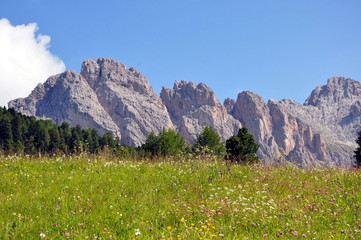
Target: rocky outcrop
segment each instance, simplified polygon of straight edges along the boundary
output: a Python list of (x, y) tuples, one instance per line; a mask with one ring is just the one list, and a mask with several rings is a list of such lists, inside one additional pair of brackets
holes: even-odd
[(219, 101), (212, 90), (203, 83), (195, 84), (192, 82), (183, 81), (174, 83), (173, 89), (163, 88), (160, 95), (167, 108), (173, 123), (181, 135), (183, 135), (188, 142), (194, 143), (197, 136), (206, 125), (213, 127), (220, 135), (224, 141), (232, 135), (236, 134), (241, 125), (238, 121), (228, 114), (226, 109)]
[(9, 107), (15, 108), (18, 111), (31, 116), (36, 116), (42, 118), (51, 119), (56, 123), (60, 125), (63, 122), (69, 122), (73, 127), (79, 124), (84, 128), (95, 128), (102, 134), (109, 132), (113, 132), (115, 136), (120, 137), (120, 132), (118, 126), (114, 123), (109, 115), (101, 106), (95, 93), (84, 78), (76, 72), (68, 70), (68, 71), (51, 77), (43, 84), (38, 85), (27, 98), (21, 98), (9, 102)]
[(271, 100), (266, 104), (260, 96), (254, 93), (246, 91), (239, 94), (237, 100), (229, 112), (245, 126), (248, 128), (250, 133), (254, 136), (256, 141), (260, 144), (258, 155), (267, 162), (272, 162), (278, 160), (282, 156), (300, 166), (310, 165), (314, 166), (326, 164), (327, 159), (326, 148), (324, 142), (319, 133), (315, 133), (312, 128), (301, 120), (287, 113), (277, 101)]
[(357, 132), (361, 130), (361, 83), (353, 79), (341, 77), (334, 77), (329, 79), (326, 85), (318, 86), (312, 92), (303, 105), (291, 100), (283, 100), (279, 102), (285, 110), (290, 114), (301, 119), (315, 130), (320, 133), (323, 138), (327, 140), (327, 149), (332, 161), (339, 165), (350, 163), (353, 159), (353, 151), (356, 146), (355, 141)]
[(111, 117), (114, 122), (120, 129), (122, 136), (122, 144), (134, 146), (141, 146), (151, 131), (159, 132), (164, 128), (174, 128), (166, 108), (159, 96), (155, 94), (147, 79), (143, 75), (133, 68), (126, 68), (126, 66), (112, 59), (101, 58), (84, 61), (82, 65), (81, 74), (87, 81), (98, 97), (100, 103), (103, 108)]

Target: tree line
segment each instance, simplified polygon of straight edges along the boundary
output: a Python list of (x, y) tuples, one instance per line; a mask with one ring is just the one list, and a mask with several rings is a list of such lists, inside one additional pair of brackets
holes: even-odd
[(68, 122), (63, 123), (59, 126), (54, 123), (50, 120), (39, 120), (32, 116), (26, 116), (17, 112), (11, 108), (7, 110), (5, 107), (0, 109), (0, 150), (6, 153), (21, 153), (33, 154), (41, 152), (52, 153), (72, 153), (85, 152), (94, 153), (107, 147), (114, 149), (119, 145), (118, 141), (109, 133), (100, 136), (95, 129), (82, 129), (80, 125), (71, 128)]
[[(184, 139), (179, 133), (172, 129), (164, 129), (158, 134), (151, 132), (142, 146), (135, 148), (120, 145), (119, 139), (113, 137), (111, 133), (107, 133), (102, 136), (99, 135), (95, 129), (82, 129), (80, 125), (71, 128), (69, 122), (64, 122), (59, 126), (54, 123), (50, 120), (43, 120), (17, 113), (13, 108), (7, 109), (4, 107), (0, 109), (0, 151), (7, 154), (16, 153), (25, 153), (29, 154), (42, 153), (62, 153), (69, 154), (86, 152), (89, 153), (96, 153), (105, 149), (115, 152), (127, 151), (126, 152), (135, 152), (143, 156), (156, 157), (162, 156), (167, 157), (185, 153), (215, 155), (219, 157), (236, 162), (255, 162), (259, 161), (256, 153), (259, 147), (246, 127), (240, 128), (237, 135), (231, 137), (223, 144), (221, 138), (213, 128), (209, 126), (205, 126), (202, 131), (197, 137), (195, 144), (191, 146), (186, 143)], [(361, 167), (361, 131), (359, 131), (356, 141), (358, 147), (355, 151), (355, 166)]]
[(248, 134), (247, 128), (242, 127), (237, 135), (227, 140), (225, 145), (221, 140), (221, 138), (213, 128), (209, 126), (205, 126), (203, 130), (197, 137), (195, 144), (191, 146), (186, 143), (184, 139), (179, 133), (172, 129), (164, 129), (158, 134), (151, 132), (143, 145), (137, 148), (133, 148), (128, 146), (121, 146), (119, 140), (114, 138), (111, 133), (107, 133), (102, 136), (99, 135), (95, 129), (82, 129), (80, 125), (71, 128), (69, 122), (64, 122), (59, 126), (50, 120), (44, 120), (38, 119), (32, 116), (27, 116), (17, 112), (13, 108), (8, 109), (4, 108), (0, 108), (0, 151), (7, 154), (16, 153), (36, 154), (37, 153), (62, 153), (69, 154), (86, 152), (89, 153), (96, 153), (106, 148), (112, 152), (122, 152), (120, 151), (134, 152), (147, 157), (157, 157), (161, 156), (166, 157), (187, 153), (202, 155), (215, 155), (221, 158), (225, 157), (230, 160), (238, 162), (251, 161), (257, 161), (258, 159), (256, 155), (259, 145), (255, 143), (252, 135)]

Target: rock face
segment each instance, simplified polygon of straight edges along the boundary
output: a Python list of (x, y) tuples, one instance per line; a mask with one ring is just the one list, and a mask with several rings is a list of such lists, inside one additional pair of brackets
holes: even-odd
[(151, 131), (159, 132), (164, 128), (174, 128), (166, 108), (159, 96), (155, 94), (147, 79), (143, 75), (133, 68), (126, 69), (126, 66), (112, 59), (107, 59), (103, 58), (99, 59), (88, 60), (82, 63), (81, 75), (86, 79), (90, 86), (95, 92), (103, 109), (109, 114), (114, 122), (119, 128), (122, 135), (122, 144), (134, 146), (138, 146), (142, 144)]
[(84, 128), (94, 128), (98, 130), (101, 135), (107, 132), (113, 132), (115, 136), (121, 137), (118, 126), (113, 122), (110, 116), (101, 106), (95, 93), (84, 78), (76, 72), (69, 70), (61, 74), (50, 77), (44, 84), (39, 84), (27, 98), (21, 98), (9, 102), (9, 108), (11, 107), (24, 114), (31, 116), (36, 116), (42, 118), (52, 119), (55, 123), (60, 124), (65, 121), (69, 122), (73, 127), (79, 123)]
[(301, 166), (314, 166), (326, 164), (327, 159), (326, 147), (324, 142), (319, 133), (314, 132), (312, 128), (300, 119), (291, 115), (285, 111), (280, 103), (272, 99), (266, 104), (260, 96), (251, 92), (243, 92), (238, 95), (237, 100), (230, 112), (236, 119), (240, 120), (242, 124), (248, 128), (250, 133), (254, 136), (256, 141), (260, 144), (260, 149), (258, 153), (262, 159), (269, 162), (280, 160), (281, 154), (288, 160), (293, 162)]
[(121, 143), (126, 145), (137, 146), (142, 144), (151, 131), (159, 132), (164, 128), (174, 128), (165, 106), (159, 97), (153, 91), (146, 78), (140, 73), (133, 68), (126, 69), (126, 66), (112, 59), (102, 58), (84, 61), (82, 65), (81, 75), (71, 70), (62, 74), (50, 77), (45, 84), (39, 84), (29, 97), (24, 99), (17, 99), (10, 102), (8, 107), (13, 107), (18, 111), (28, 115), (53, 119), (58, 125), (65, 121), (70, 122), (72, 126), (79, 124), (85, 128), (95, 128), (102, 134), (110, 131), (116, 136), (121, 137)]
[(354, 141), (356, 138), (357, 132), (361, 130), (361, 83), (355, 80), (342, 77), (334, 77), (329, 79), (326, 85), (316, 87), (303, 105), (299, 104), (294, 101), (288, 100), (284, 100), (280, 102), (284, 109), (294, 116), (299, 118), (312, 127), (316, 131), (326, 140), (328, 153), (336, 164), (340, 165), (353, 160), (353, 155), (352, 151), (355, 149), (356, 145)]
[(247, 127), (261, 145), (259, 155), (269, 161), (275, 160), (282, 152), (287, 160), (294, 162), (301, 166), (334, 165), (350, 166), (353, 160), (352, 151), (355, 147), (354, 139), (356, 139), (357, 131), (361, 130), (361, 86), (360, 82), (350, 79), (339, 77), (335, 77), (328, 80), (327, 85), (319, 86), (314, 90), (304, 104), (302, 105), (292, 100), (285, 100), (279, 101), (271, 100), (266, 104), (261, 97), (256, 94), (249, 92), (243, 92), (238, 95), (237, 101), (226, 99), (225, 104), (230, 114), (240, 121), (243, 125)]
[(192, 82), (183, 81), (174, 83), (173, 89), (168, 89), (164, 87), (163, 88), (160, 95), (167, 108), (173, 123), (176, 126), (179, 133), (184, 136), (189, 143), (194, 143), (197, 136), (202, 130), (205, 125), (212, 126), (220, 135), (224, 141), (234, 134), (237, 134), (238, 130), (241, 126), (241, 124), (231, 116), (227, 112), (226, 108), (222, 105), (216, 97), (213, 91), (203, 83), (197, 85)]
[(70, 70), (51, 77), (43, 84), (39, 84), (27, 98), (14, 99), (8, 105), (21, 113), (54, 120), (58, 125), (67, 120), (73, 126), (79, 124), (84, 128), (95, 128), (102, 134), (109, 131), (121, 138), (121, 143), (137, 147), (142, 144), (151, 131), (159, 132), (164, 128), (175, 128), (184, 136), (189, 143), (193, 143), (205, 125), (212, 126), (221, 136), (224, 141), (236, 133), (241, 125), (246, 126), (260, 145), (259, 156), (268, 163), (286, 160), (303, 167), (324, 165), (351, 166), (357, 132), (361, 130), (361, 82), (341, 77), (335, 77), (328, 80), (327, 84), (316, 88), (303, 105), (291, 100), (276, 101), (271, 99), (266, 103), (259, 95), (247, 91), (239, 93), (237, 100), (227, 98), (222, 106), (212, 90), (203, 83), (197, 85), (188, 81), (175, 82), (173, 89), (163, 87), (160, 96), (156, 95), (145, 77), (134, 68), (130, 68), (112, 59), (101, 58), (84, 61), (80, 74)]

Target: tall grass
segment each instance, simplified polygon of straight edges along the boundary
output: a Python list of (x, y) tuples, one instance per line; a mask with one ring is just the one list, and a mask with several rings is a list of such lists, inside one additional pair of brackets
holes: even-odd
[(236, 165), (227, 166), (224, 162), (206, 158), (192, 159), (167, 159), (152, 161), (146, 160), (140, 161), (101, 157), (69, 157), (37, 158), (12, 156), (14, 157), (0, 157), (0, 239), (189, 239), (279, 239), (338, 239), (361, 238), (361, 175), (359, 170), (327, 169), (303, 170), (291, 167), (242, 166)]

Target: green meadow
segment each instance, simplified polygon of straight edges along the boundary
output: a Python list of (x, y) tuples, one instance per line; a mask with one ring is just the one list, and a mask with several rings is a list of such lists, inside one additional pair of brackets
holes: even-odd
[(304, 170), (289, 166), (269, 167), (261, 164), (250, 166), (231, 164), (210, 157), (194, 156), (178, 158), (133, 160), (116, 157), (89, 156), (85, 155), (74, 157), (38, 157), (16, 156), (0, 157), (0, 239), (244, 239), (361, 239), (361, 171), (356, 169), (309, 169)]

